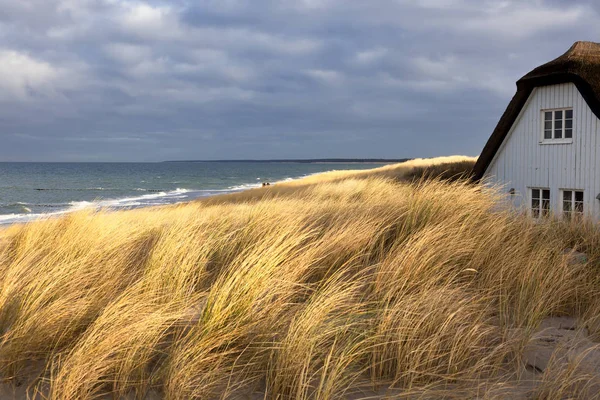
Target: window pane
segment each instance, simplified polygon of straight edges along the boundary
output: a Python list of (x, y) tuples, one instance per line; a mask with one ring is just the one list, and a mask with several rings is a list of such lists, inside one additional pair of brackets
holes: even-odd
[(566, 129), (565, 132), (565, 138), (570, 139), (573, 137), (573, 133), (572, 129)]
[(576, 191), (575, 194), (575, 201), (579, 202), (583, 202), (584, 194), (584, 192), (580, 191)]
[(572, 211), (571, 210), (571, 202), (569, 201), (564, 201), (563, 204), (563, 211), (568, 212)]
[(532, 209), (539, 209), (540, 207), (540, 200), (538, 199), (533, 199), (532, 202)]
[(563, 191), (563, 200), (567, 201), (571, 201), (572, 199), (572, 192), (570, 191)]
[(544, 124), (544, 129), (549, 130), (553, 129), (552, 128), (552, 121), (546, 121)]
[(562, 120), (558, 120), (556, 121), (555, 122), (555, 128), (556, 130), (561, 129), (562, 129), (563, 125), (563, 124)]
[(573, 117), (573, 110), (566, 110), (565, 113), (565, 118), (568, 119), (572, 119)]
[(544, 139), (552, 139), (552, 130), (545, 130), (544, 133)]
[(565, 123), (565, 128), (570, 129), (573, 127), (573, 121), (571, 120), (566, 120)]
[(532, 213), (534, 218), (539, 218), (540, 212), (539, 214), (539, 209), (535, 208), (537, 209), (532, 209)]
[(575, 205), (575, 211), (579, 213), (583, 213), (583, 202), (576, 202)]
[(552, 112), (545, 112), (545, 121), (552, 121)]
[(540, 190), (538, 189), (532, 189), (532, 198), (537, 199), (541, 198), (540, 197)]
[(550, 199), (550, 190), (543, 190), (542, 195), (543, 199), (548, 200)]
[(556, 129), (555, 132), (554, 138), (557, 139), (561, 139), (562, 137), (562, 129)]
[[(542, 210), (547, 211), (551, 210), (550, 209), (550, 202), (547, 200), (543, 200), (542, 203)], [(549, 214), (547, 212), (543, 214), (545, 215)]]
[(555, 111), (555, 120), (562, 120), (563, 116), (563, 114), (562, 110), (560, 111)]

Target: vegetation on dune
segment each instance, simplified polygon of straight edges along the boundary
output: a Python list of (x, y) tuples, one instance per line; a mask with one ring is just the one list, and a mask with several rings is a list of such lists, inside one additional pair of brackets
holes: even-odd
[[(169, 399), (234, 398), (254, 392), (257, 398), (300, 399), (356, 398), (380, 395), (390, 387), (394, 396), (428, 393), (450, 396), (477, 395), (493, 399), (495, 389), (519, 384), (523, 349), (535, 328), (548, 315), (570, 315), (584, 318), (592, 330), (600, 311), (600, 232), (591, 224), (568, 225), (551, 220), (539, 224), (497, 208), (500, 194), (462, 180), (417, 179), (447, 168), (446, 161), (419, 161), (367, 171), (330, 173), (272, 187), (175, 206), (119, 212), (78, 212), (62, 217), (8, 228), (0, 234), (0, 375), (7, 383), (30, 385), (30, 393), (57, 399), (91, 399), (109, 395), (141, 398), (152, 392)], [(546, 376), (534, 396), (551, 399), (554, 386), (563, 396), (589, 385), (589, 380), (557, 370), (558, 381)], [(567, 249), (586, 251), (589, 261), (574, 263)], [(462, 158), (455, 172), (466, 171), (473, 162)]]

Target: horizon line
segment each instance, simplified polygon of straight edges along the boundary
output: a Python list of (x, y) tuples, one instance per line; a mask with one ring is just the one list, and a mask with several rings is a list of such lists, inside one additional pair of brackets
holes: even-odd
[(61, 163), (65, 164), (70, 163), (149, 163), (155, 164), (158, 163), (183, 163), (204, 162), (208, 163), (225, 162), (253, 162), (258, 163), (297, 162), (301, 163), (330, 162), (405, 162), (414, 158), (318, 158), (316, 159), (200, 159), (178, 160), (146, 161), (0, 161), (0, 163)]

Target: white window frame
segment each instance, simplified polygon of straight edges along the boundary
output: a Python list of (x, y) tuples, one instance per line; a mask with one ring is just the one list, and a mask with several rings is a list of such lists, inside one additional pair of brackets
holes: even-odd
[[(549, 217), (552, 211), (552, 191), (547, 187), (529, 187), (528, 211), (530, 216), (535, 219), (540, 219)], [(534, 206), (534, 201), (537, 199), (538, 203), (537, 212)], [(534, 191), (539, 191), (539, 197), (534, 198)], [(548, 199), (544, 198), (544, 191), (548, 191)], [(547, 202), (547, 208), (543, 208), (544, 202)]]
[[(585, 202), (585, 191), (582, 189), (560, 189), (560, 202), (561, 218), (569, 220), (573, 219), (573, 216), (582, 217), (585, 213), (586, 209)], [(569, 201), (571, 210), (565, 210), (565, 192), (570, 192), (570, 199)], [(582, 201), (576, 201), (576, 193), (582, 193)], [(581, 211), (574, 210), (579, 202), (581, 206)]]
[[(540, 144), (569, 144), (573, 143), (573, 138), (575, 134), (575, 124), (574, 111), (573, 107), (563, 107), (565, 108), (542, 109), (541, 112), (541, 129)], [(551, 122), (551, 127), (550, 131), (553, 138), (546, 138), (545, 135), (548, 130), (546, 127), (546, 122)], [(571, 138), (565, 138), (566, 131), (570, 129), (571, 131)], [(566, 111), (572, 111), (572, 118), (566, 118)], [(562, 119), (556, 119), (556, 112), (562, 112)], [(546, 121), (546, 113), (551, 113), (551, 121)], [(560, 138), (555, 137), (557, 129), (562, 133)], [(571, 128), (566, 128), (567, 121), (571, 121)], [(557, 122), (560, 122), (561, 127), (557, 128)]]

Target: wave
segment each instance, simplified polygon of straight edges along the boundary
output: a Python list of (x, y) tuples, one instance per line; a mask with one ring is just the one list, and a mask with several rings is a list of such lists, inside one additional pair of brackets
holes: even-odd
[[(22, 222), (27, 222), (31, 220), (36, 219), (34, 214), (6, 214), (4, 215), (0, 215), (0, 224), (10, 224)], [(37, 217), (41, 217), (45, 215), (46, 214), (38, 214)]]
[(234, 192), (235, 191), (241, 191), (249, 189), (261, 187), (263, 185), (260, 183), (253, 183), (251, 184), (243, 184), (229, 187), (228, 191)]
[[(114, 199), (107, 199), (92, 201), (74, 201), (62, 204), (45, 204), (13, 203), (23, 208), (15, 212), (8, 214), (0, 215), (0, 224), (24, 223), (34, 220), (57, 216), (89, 208), (96, 209), (111, 209), (113, 210), (135, 208), (159, 205), (164, 205), (183, 201), (187, 199), (191, 199), (187, 194), (194, 192), (188, 189), (177, 188), (171, 191), (162, 191), (139, 196)], [(57, 208), (60, 210), (49, 212), (40, 212), (32, 213), (31, 207), (50, 208)]]
[(21, 202), (15, 202), (13, 203), (0, 203), (0, 211), (11, 213), (20, 212), (18, 213), (23, 213), (27, 214), (32, 212), (31, 206), (32, 207), (34, 206), (32, 205), (27, 203)]
[(288, 177), (277, 180), (272, 181), (266, 180), (262, 181), (262, 178), (257, 178), (255, 179), (264, 182), (258, 183), (248, 183), (229, 187), (228, 191), (240, 191), (245, 190), (262, 187), (263, 183), (270, 182), (271, 185), (293, 181), (304, 178), (312, 176), (321, 174), (325, 172), (331, 172), (337, 170), (332, 170), (330, 171), (324, 171), (305, 174), (301, 176), (293, 177)]
[[(72, 192), (95, 191), (108, 191), (121, 192), (128, 191), (131, 189), (125, 188), (114, 188), (94, 187), (89, 188), (34, 188), (33, 191), (61, 191)], [(165, 191), (165, 189), (141, 188), (135, 188), (134, 191), (159, 192)]]
[(32, 190), (39, 191), (112, 191), (125, 190), (123, 189), (109, 188), (97, 187), (93, 187), (91, 188), (35, 188)]
[(171, 191), (153, 191), (149, 194), (133, 197), (128, 197), (117, 199), (112, 199), (93, 201), (75, 201), (68, 204), (77, 209), (92, 206), (99, 208), (118, 208), (142, 205), (146, 202), (154, 203), (156, 200), (164, 198), (184, 198), (186, 194), (192, 191), (188, 189), (184, 189), (178, 188)]
[(47, 191), (70, 192), (84, 192), (105, 191), (118, 192), (139, 191), (151, 193), (155, 193), (168, 192), (168, 189), (142, 188), (136, 188), (132, 189), (126, 188), (114, 188), (94, 187), (89, 188), (34, 188), (33, 191)]
[[(110, 188), (100, 187), (78, 188), (35, 188), (39, 191), (87, 191), (140, 192), (140, 196), (125, 197), (110, 199), (102, 199), (91, 201), (72, 201), (68, 203), (44, 204), (38, 204), (19, 202), (4, 204), (0, 203), (0, 208), (9, 213), (0, 215), (0, 225), (19, 223), (24, 223), (35, 220), (54, 217), (89, 208), (97, 210), (104, 209), (113, 210), (137, 208), (178, 203), (192, 200), (198, 198), (222, 194), (231, 193), (262, 187), (262, 183), (270, 180), (262, 178), (256, 178), (255, 182), (236, 185), (221, 189), (192, 189), (178, 188), (174, 190), (167, 190), (148, 188)], [(297, 177), (288, 177), (278, 180), (271, 180), (271, 184), (281, 183), (321, 173), (317, 172)]]
[(27, 205), (31, 205), (30, 203), (22, 202), (15, 202), (13, 203), (0, 203), (0, 207), (9, 207), (18, 206)]
[(15, 202), (13, 203), (0, 203), (0, 208), (7, 208), (11, 207), (28, 206), (40, 207), (49, 208), (58, 208), (67, 206), (71, 203), (33, 203), (19, 202)]
[(19, 223), (24, 223), (36, 220), (44, 219), (59, 216), (71, 212), (69, 209), (55, 212), (45, 213), (31, 213), (31, 209), (26, 208), (30, 211), (27, 213), (15, 213), (0, 215), (0, 225), (3, 225)]

